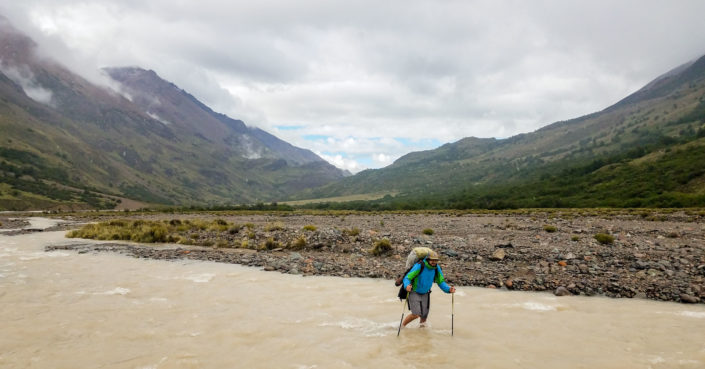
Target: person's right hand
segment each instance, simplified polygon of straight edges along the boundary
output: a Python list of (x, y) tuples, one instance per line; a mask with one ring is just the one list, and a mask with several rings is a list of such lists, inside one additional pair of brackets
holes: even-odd
[(412, 286), (410, 283), (406, 288), (407, 292), (411, 292), (412, 288)]

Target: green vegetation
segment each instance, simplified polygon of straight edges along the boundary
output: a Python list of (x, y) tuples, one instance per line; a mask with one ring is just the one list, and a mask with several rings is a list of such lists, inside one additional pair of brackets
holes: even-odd
[(271, 232), (272, 231), (279, 231), (284, 229), (284, 224), (281, 222), (273, 222), (275, 223), (270, 223), (268, 224), (264, 227), (265, 231)]
[(351, 236), (358, 236), (360, 233), (360, 229), (356, 227), (352, 227), (354, 228), (343, 230), (343, 233), (348, 235)]
[(86, 225), (78, 230), (70, 231), (65, 237), (72, 238), (83, 238), (103, 240), (125, 240), (146, 243), (169, 242), (177, 242), (181, 240), (181, 235), (177, 234), (176, 228), (166, 222), (162, 222), (138, 220), (133, 221), (117, 220), (112, 221)]
[(410, 193), (373, 201), (359, 201), (340, 203), (321, 203), (301, 206), (310, 209), (373, 211), (435, 209), (508, 209), (531, 208), (594, 208), (598, 207), (631, 208), (637, 207), (659, 208), (700, 207), (705, 206), (705, 138), (682, 144), (669, 146), (668, 150), (658, 145), (629, 151), (619, 155), (600, 156), (589, 161), (561, 161), (517, 173), (519, 178), (500, 184), (476, 184), (451, 194), (444, 193), (423, 195)]
[(557, 231), (557, 227), (556, 227), (552, 225), (544, 225), (543, 228), (543, 230), (549, 233), (553, 233)]
[(384, 238), (376, 242), (373, 247), (371, 251), (372, 255), (379, 256), (391, 252), (392, 248), (390, 241), (388, 239)]
[(307, 231), (312, 232), (317, 230), (317, 227), (314, 225), (305, 225), (303, 228), (304, 231)]
[(434, 234), (434, 230), (430, 228), (427, 228), (423, 229), (422, 233), (426, 235), (432, 235)]
[(279, 242), (275, 240), (276, 239), (270, 237), (265, 240), (262, 246), (263, 249), (270, 250), (277, 248), (281, 247), (280, 246)]
[(306, 247), (307, 243), (306, 238), (303, 236), (299, 236), (292, 244), (292, 248), (295, 249), (302, 249)]
[(571, 239), (571, 241), (576, 242), (580, 240), (580, 237), (578, 236), (572, 236)]
[(598, 233), (594, 235), (595, 240), (602, 244), (613, 244), (615, 239), (614, 238), (614, 237), (608, 234), (604, 233)]
[(0, 194), (0, 210), (24, 210), (30, 208), (51, 208), (63, 206), (70, 208), (83, 206), (98, 209), (111, 209), (118, 205), (116, 201), (99, 193), (94, 189), (71, 179), (66, 170), (31, 152), (0, 147), (0, 184), (3, 188), (3, 193)]

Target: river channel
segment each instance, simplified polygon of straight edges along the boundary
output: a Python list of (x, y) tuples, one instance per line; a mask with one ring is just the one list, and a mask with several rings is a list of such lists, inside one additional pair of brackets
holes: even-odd
[(172, 261), (146, 260), (108, 253), (44, 252), (44, 246), (77, 242), (98, 242), (64, 238), (64, 232), (39, 232), (13, 236), (0, 234), (0, 368), (494, 368), (705, 368), (705, 306), (634, 299), (613, 299), (601, 297), (556, 297), (547, 293), (512, 292), (477, 288), (459, 288), (454, 298), (434, 287), (428, 327), (420, 329), (415, 322), (397, 334), (402, 308), (391, 280), (300, 276), (275, 273), (237, 265), (186, 260)]

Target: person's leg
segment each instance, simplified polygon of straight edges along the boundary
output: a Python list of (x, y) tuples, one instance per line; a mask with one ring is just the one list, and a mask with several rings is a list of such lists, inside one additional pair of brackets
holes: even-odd
[(418, 315), (410, 314), (404, 320), (402, 324), (402, 326), (406, 326), (406, 325), (414, 320), (419, 317)]
[(430, 293), (423, 296), (422, 297), (420, 321), (420, 327), (425, 327), (425, 325), (428, 315), (430, 311)]

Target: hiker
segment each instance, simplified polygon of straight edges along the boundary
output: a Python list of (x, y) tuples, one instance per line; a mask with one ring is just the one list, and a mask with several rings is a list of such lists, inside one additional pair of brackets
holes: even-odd
[(430, 305), (430, 296), (431, 288), (434, 282), (446, 293), (455, 293), (455, 287), (448, 285), (445, 281), (441, 268), (438, 264), (439, 260), (438, 254), (434, 251), (430, 251), (423, 261), (417, 264), (404, 276), (403, 281), (404, 287), (408, 293), (408, 306), (412, 313), (403, 320), (403, 327), (409, 323), (420, 317), (420, 327), (424, 327), (429, 313)]

